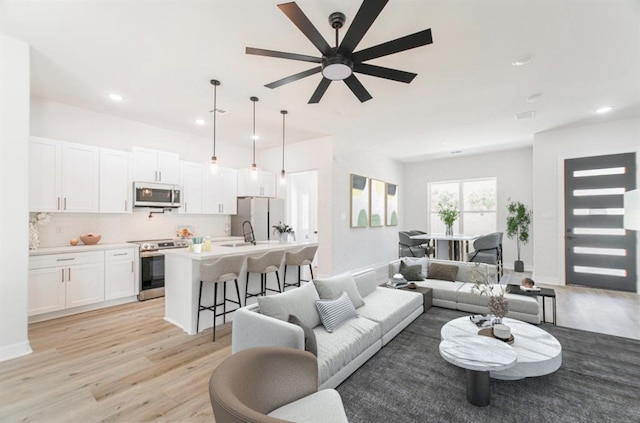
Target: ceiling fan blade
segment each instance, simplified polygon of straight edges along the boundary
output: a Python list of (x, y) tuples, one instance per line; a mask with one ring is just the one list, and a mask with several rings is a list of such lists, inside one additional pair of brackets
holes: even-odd
[(372, 76), (383, 78), (400, 82), (409, 83), (417, 76), (417, 74), (379, 66), (362, 63), (354, 65), (353, 71), (356, 72)]
[(308, 103), (309, 104), (314, 104), (318, 103), (326, 91), (332, 81), (328, 79), (323, 77), (310, 99)]
[(360, 63), (372, 59), (396, 53), (429, 44), (433, 42), (430, 28), (410, 35), (377, 45), (357, 52), (352, 55), (352, 60), (356, 63)]
[(279, 58), (317, 63), (321, 63), (321, 58), (306, 55), (291, 53), (269, 50), (256, 48), (246, 47), (246, 54), (258, 55), (263, 56)]
[(339, 47), (339, 53), (344, 55), (352, 53), (378, 16), (389, 0), (365, 0), (362, 4), (359, 10), (353, 20)]
[(372, 97), (368, 91), (367, 91), (354, 74), (353, 74), (344, 80), (345, 84), (347, 85), (360, 101), (361, 102), (369, 101)]
[(281, 86), (298, 80), (317, 73), (321, 72), (321, 67), (320, 66), (295, 74), (273, 82), (265, 85), (265, 87), (272, 88), (276, 88)]
[(331, 48), (324, 38), (294, 1), (289, 3), (279, 4), (278, 7), (304, 34), (323, 55), (327, 55), (331, 53)]

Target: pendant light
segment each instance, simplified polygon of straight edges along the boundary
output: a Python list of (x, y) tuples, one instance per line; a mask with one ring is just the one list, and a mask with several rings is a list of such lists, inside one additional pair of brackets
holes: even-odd
[(288, 111), (286, 110), (281, 110), (280, 112), (282, 115), (282, 167), (280, 175), (280, 185), (284, 185), (286, 181), (285, 162), (284, 160), (285, 156), (285, 117), (288, 113)]
[(214, 90), (213, 99), (213, 111), (212, 109), (213, 117), (213, 151), (211, 159), (210, 169), (212, 173), (216, 173), (218, 164), (216, 154), (216, 126), (217, 104), (217, 88), (220, 84), (220, 81), (214, 79), (209, 82), (213, 85)]
[(253, 162), (251, 168), (252, 171), (251, 174), (254, 179), (257, 178), (257, 166), (255, 156), (255, 146), (257, 137), (255, 129), (255, 110), (256, 102), (260, 100), (256, 97), (253, 96), (249, 98), (253, 103), (253, 130), (252, 134), (253, 148)]

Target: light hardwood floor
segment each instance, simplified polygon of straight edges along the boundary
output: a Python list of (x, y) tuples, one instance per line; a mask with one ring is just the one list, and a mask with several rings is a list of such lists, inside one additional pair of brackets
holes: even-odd
[[(161, 298), (138, 303), (133, 303), (29, 325), (29, 337), (34, 354), (0, 363), (0, 423), (23, 422), (206, 422), (214, 421), (208, 395), (208, 382), (211, 372), (230, 352), (230, 324), (218, 329), (216, 343), (212, 343), (211, 329), (193, 337), (163, 320), (165, 301)], [(609, 333), (619, 331), (618, 335), (640, 339), (640, 295), (570, 287), (555, 287), (558, 299), (558, 323), (565, 326)]]

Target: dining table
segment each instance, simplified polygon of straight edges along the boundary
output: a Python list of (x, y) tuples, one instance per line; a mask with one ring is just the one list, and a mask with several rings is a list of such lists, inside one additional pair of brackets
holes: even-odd
[(434, 244), (434, 254), (436, 259), (463, 261), (467, 261), (469, 256), (469, 244), (474, 240), (479, 237), (479, 235), (457, 234), (430, 233), (416, 235), (410, 236), (411, 239), (418, 240), (423, 240), (430, 245)]

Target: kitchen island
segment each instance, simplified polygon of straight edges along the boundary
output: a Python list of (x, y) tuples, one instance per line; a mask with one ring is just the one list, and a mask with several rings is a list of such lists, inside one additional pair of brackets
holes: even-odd
[[(316, 244), (307, 242), (281, 243), (277, 241), (262, 241), (255, 245), (243, 242), (231, 242), (227, 244), (212, 245), (211, 250), (199, 253), (192, 252), (187, 249), (167, 250), (165, 254), (165, 320), (181, 328), (189, 334), (196, 334), (196, 326), (198, 310), (198, 298), (200, 282), (200, 264), (204, 261), (214, 261), (224, 256), (239, 255), (257, 257), (273, 250), (298, 250), (306, 246)], [(213, 284), (204, 284), (202, 298), (202, 303), (210, 306), (213, 302)], [(206, 310), (201, 313), (199, 331), (212, 327), (212, 313)], [(239, 278), (241, 300), (244, 305), (244, 299), (246, 276), (246, 262)], [(251, 274), (250, 289), (255, 289), (260, 283), (260, 276)], [(231, 281), (226, 292), (230, 298), (235, 298), (235, 290)], [(222, 298), (222, 284), (216, 284), (218, 291), (218, 299)], [(291, 280), (298, 275), (296, 270), (289, 273)], [(279, 273), (281, 282), (284, 282), (282, 267)], [(271, 276), (269, 282), (272, 286), (276, 286)], [(222, 315), (216, 323), (222, 324)], [(231, 319), (233, 314), (229, 314), (226, 319)], [(234, 303), (229, 305), (230, 309), (235, 307)]]

